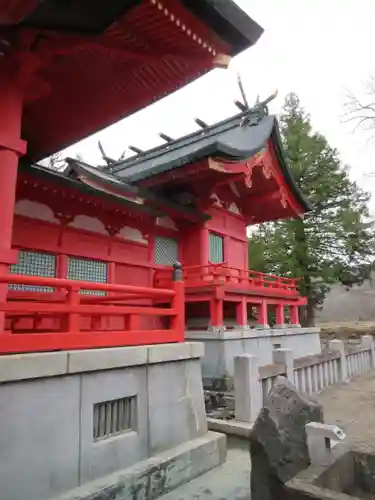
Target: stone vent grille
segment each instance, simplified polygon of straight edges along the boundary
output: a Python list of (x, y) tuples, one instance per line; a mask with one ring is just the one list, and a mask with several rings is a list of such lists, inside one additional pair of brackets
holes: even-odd
[(165, 237), (156, 236), (155, 241), (155, 263), (159, 265), (166, 265), (171, 266), (178, 261), (178, 243), (176, 239)]
[(94, 440), (104, 439), (137, 429), (137, 396), (132, 396), (119, 399), (94, 404), (93, 413), (93, 436)]
[[(107, 283), (107, 278), (108, 274), (107, 269), (107, 263), (97, 260), (69, 257), (68, 260), (68, 279), (75, 280), (87, 281), (95, 283)], [(81, 290), (81, 294), (100, 295), (106, 295), (107, 292), (87, 290)]]
[[(25, 250), (20, 250), (18, 253), (18, 262), (9, 266), (9, 273), (20, 275), (48, 277), (56, 277), (56, 256), (52, 254)], [(33, 286), (17, 284), (10, 284), (8, 289), (15, 290), (42, 292), (52, 292), (53, 288), (49, 287)]]

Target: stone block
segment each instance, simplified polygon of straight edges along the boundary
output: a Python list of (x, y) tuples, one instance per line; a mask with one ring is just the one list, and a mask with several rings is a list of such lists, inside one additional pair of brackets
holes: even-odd
[(140, 365), (147, 363), (148, 355), (148, 350), (147, 346), (138, 346), (134, 347), (129, 347), (109, 348), (90, 350), (80, 350), (68, 352), (68, 373), (74, 373), (103, 370)]
[(201, 358), (204, 356), (205, 350), (205, 346), (203, 342), (190, 342), (191, 350), (191, 357), (194, 358)]
[(48, 353), (40, 353), (18, 354), (0, 356), (0, 383), (3, 382), (32, 379), (37, 378), (48, 377), (67, 374), (67, 369), (68, 357), (66, 352), (52, 352)]
[(284, 365), (285, 369), (285, 374), (288, 380), (293, 383), (294, 381), (294, 360), (293, 351), (290, 349), (278, 348), (280, 349), (276, 349), (272, 352), (273, 360), (273, 364), (280, 364)]
[(207, 430), (207, 424), (204, 401), (200, 364), (198, 360), (190, 360), (183, 363), (157, 364), (148, 366), (148, 374), (147, 378), (148, 384), (147, 390), (148, 394), (149, 415), (150, 454), (159, 453), (189, 440), (203, 435)]
[(80, 414), (79, 410), (80, 392), (80, 382), (78, 378), (65, 376), (0, 384), (0, 419), (1, 423), (0, 436), (0, 476), (1, 492), (0, 496), (2, 500), (43, 500), (51, 498), (79, 485), (78, 467), (79, 461), (79, 430)]
[(250, 354), (244, 354), (235, 358), (234, 369), (235, 403), (235, 415), (237, 420), (245, 422), (254, 422), (262, 406), (262, 390), (261, 383), (259, 380), (258, 361), (258, 357)]
[(225, 443), (225, 435), (209, 432), (204, 436), (187, 442), (177, 447), (141, 462), (136, 465), (104, 477), (82, 486), (60, 496), (53, 500), (127, 500), (131, 499), (144, 500), (154, 500), (158, 497), (165, 494), (184, 483), (208, 471), (214, 467), (221, 464), (225, 459), (226, 450)]
[(173, 361), (183, 360), (191, 358), (191, 354), (192, 350), (190, 343), (185, 342), (185, 343), (166, 344), (154, 345), (148, 347), (148, 363), (152, 364)]
[[(82, 375), (81, 416), (81, 432), (80, 447), (81, 451), (80, 470), (81, 483), (91, 481), (98, 477), (111, 473), (119, 469), (120, 464), (124, 467), (129, 466), (149, 456), (148, 442), (149, 440), (147, 414), (148, 410), (147, 403), (146, 366), (112, 370), (106, 372), (86, 373)], [(137, 420), (135, 429), (107, 438), (95, 441), (93, 434), (93, 408), (95, 404), (133, 396), (137, 397)]]
[(242, 422), (235, 420), (221, 420), (214, 418), (208, 417), (208, 428), (213, 431), (219, 432), (227, 435), (235, 436), (243, 438), (249, 438), (253, 428), (253, 423)]
[(281, 494), (285, 483), (309, 465), (310, 460), (308, 451), (305, 425), (310, 422), (323, 422), (323, 410), (321, 404), (315, 399), (305, 394), (299, 393), (295, 387), (284, 377), (278, 377), (266, 400), (264, 407), (260, 412), (252, 431), (250, 438), (250, 450), (252, 467), (251, 472), (251, 500), (271, 500), (282, 498)]

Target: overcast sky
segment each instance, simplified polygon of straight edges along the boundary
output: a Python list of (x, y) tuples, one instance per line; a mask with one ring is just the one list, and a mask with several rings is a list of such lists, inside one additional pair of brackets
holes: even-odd
[(266, 30), (256, 46), (244, 52), (233, 60), (228, 70), (216, 70), (190, 85), (148, 108), (69, 148), (66, 152), (70, 155), (81, 154), (86, 161), (94, 163), (102, 161), (96, 144), (99, 137), (108, 156), (117, 159), (129, 144), (145, 149), (161, 143), (158, 132), (163, 132), (175, 138), (198, 129), (193, 118), (197, 116), (210, 124), (238, 112), (232, 101), (240, 96), (236, 82), (236, 71), (240, 70), (248, 99), (251, 104), (258, 94), (264, 99), (277, 87), (279, 95), (269, 108), (271, 112), (278, 113), (288, 92), (293, 91), (298, 94), (304, 107), (311, 115), (313, 126), (327, 137), (331, 145), (338, 149), (344, 162), (351, 166), (351, 176), (373, 193), (371, 208), (375, 214), (375, 143), (370, 143), (363, 133), (353, 134), (352, 126), (344, 123), (344, 105), (346, 88), (361, 96), (364, 91), (364, 85), (370, 74), (375, 76), (375, 59), (373, 55), (375, 44), (375, 31), (373, 27), (375, 16), (375, 1), (369, 0), (237, 0), (238, 5)]

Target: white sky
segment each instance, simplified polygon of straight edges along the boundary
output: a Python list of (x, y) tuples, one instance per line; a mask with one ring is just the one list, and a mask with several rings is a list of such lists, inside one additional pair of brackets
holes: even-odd
[(234, 59), (228, 70), (216, 70), (174, 94), (93, 136), (71, 147), (63, 153), (73, 156), (79, 152), (87, 162), (96, 163), (102, 161), (96, 144), (100, 137), (107, 155), (117, 159), (130, 143), (145, 150), (163, 142), (158, 136), (158, 132), (163, 132), (175, 138), (198, 129), (193, 119), (198, 116), (210, 124), (238, 112), (232, 101), (240, 98), (236, 80), (236, 70), (240, 71), (249, 103), (253, 103), (258, 93), (261, 99), (266, 97), (277, 87), (280, 96), (270, 106), (270, 112), (278, 113), (288, 92), (293, 91), (298, 94), (305, 109), (310, 113), (314, 127), (325, 135), (332, 146), (338, 149), (344, 162), (351, 166), (351, 176), (358, 181), (360, 185), (373, 193), (371, 209), (375, 212), (375, 143), (370, 143), (362, 132), (353, 133), (353, 124), (344, 123), (345, 90), (349, 89), (357, 95), (363, 94), (364, 84), (370, 75), (375, 75), (375, 59), (372, 52), (375, 45), (375, 31), (373, 27), (375, 16), (375, 1), (365, 0), (236, 0), (239, 6), (266, 30), (257, 44)]

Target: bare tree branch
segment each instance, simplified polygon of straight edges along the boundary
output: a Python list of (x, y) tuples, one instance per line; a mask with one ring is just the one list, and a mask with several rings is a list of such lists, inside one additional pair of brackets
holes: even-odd
[(364, 95), (361, 99), (350, 90), (346, 90), (346, 101), (343, 103), (346, 111), (344, 115), (344, 123), (354, 122), (353, 132), (361, 130), (367, 133), (370, 132), (370, 136), (368, 140), (375, 140), (375, 77), (371, 75), (366, 83)]

